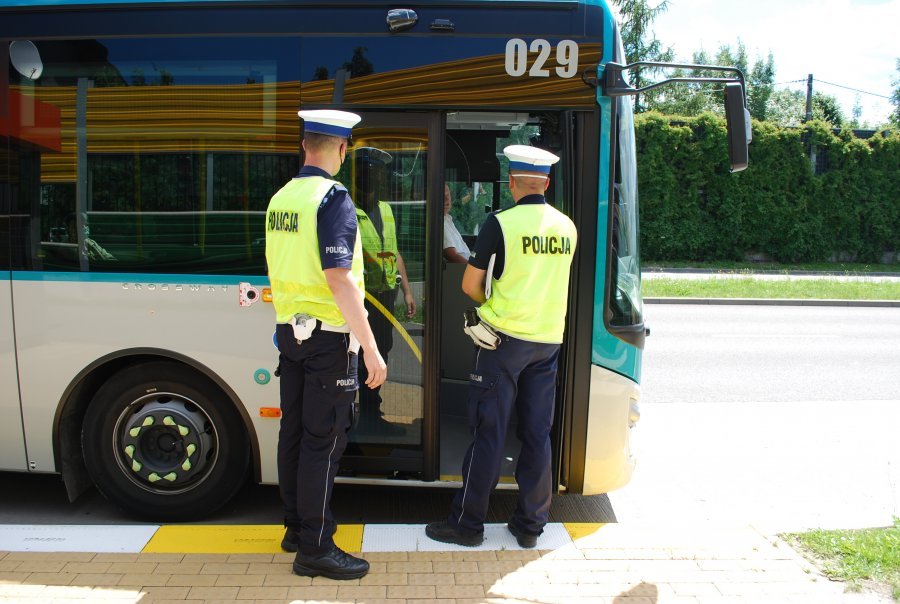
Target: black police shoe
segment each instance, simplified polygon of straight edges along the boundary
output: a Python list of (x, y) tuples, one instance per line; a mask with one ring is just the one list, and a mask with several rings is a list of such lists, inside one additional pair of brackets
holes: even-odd
[(292, 528), (287, 527), (281, 543), (281, 549), (287, 552), (297, 552), (299, 544), (299, 535), (297, 531)]
[(322, 576), (337, 580), (347, 580), (360, 578), (367, 574), (370, 565), (366, 560), (354, 557), (335, 546), (328, 552), (318, 556), (307, 556), (298, 551), (292, 566), (294, 574), (311, 577)]
[(536, 547), (538, 535), (527, 533), (518, 528), (511, 521), (506, 525), (509, 531), (516, 539), (519, 546), (523, 548), (532, 548)]
[(446, 520), (429, 523), (426, 527), (425, 532), (428, 537), (436, 541), (470, 547), (477, 546), (483, 543), (483, 533), (465, 533), (450, 526)]

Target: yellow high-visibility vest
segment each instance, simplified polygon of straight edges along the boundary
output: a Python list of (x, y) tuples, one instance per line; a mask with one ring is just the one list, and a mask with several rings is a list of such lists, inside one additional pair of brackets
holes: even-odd
[[(289, 322), (295, 314), (306, 314), (334, 326), (343, 326), (346, 322), (335, 301), (322, 269), (317, 230), (317, 212), (323, 198), (338, 182), (317, 176), (292, 179), (271, 198), (266, 213), (266, 257), (277, 323)], [(361, 241), (358, 229), (351, 267), (351, 272), (363, 296), (363, 261)]]
[(390, 206), (385, 202), (378, 202), (377, 206), (382, 220), (382, 235), (380, 236), (366, 212), (357, 206), (356, 211), (362, 242), (364, 261), (364, 271), (365, 289), (370, 292), (380, 292), (396, 288), (398, 271), (397, 264), (398, 249), (395, 220)]
[(494, 279), (492, 274), (486, 275), (490, 282), (490, 298), (477, 310), (481, 319), (500, 331), (520, 339), (549, 343), (562, 343), (567, 305), (570, 266), (577, 242), (577, 231), (571, 220), (553, 207), (544, 203), (518, 205), (496, 214), (502, 230), (505, 255), (504, 269), (500, 279)]

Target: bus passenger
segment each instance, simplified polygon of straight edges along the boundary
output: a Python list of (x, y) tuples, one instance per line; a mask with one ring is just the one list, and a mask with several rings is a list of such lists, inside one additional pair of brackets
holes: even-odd
[(456, 226), (450, 213), (452, 203), (452, 199), (449, 186), (445, 183), (444, 188), (444, 219), (443, 242), (443, 255), (446, 261), (452, 263), (467, 263), (470, 256), (470, 251), (462, 236)]
[[(386, 362), (393, 345), (393, 314), (399, 288), (403, 292), (407, 319), (415, 315), (416, 305), (407, 276), (405, 265), (399, 251), (395, 219), (387, 198), (390, 166), (393, 158), (388, 152), (372, 147), (361, 147), (354, 150), (355, 174), (354, 196), (363, 252), (365, 292), (379, 304), (375, 304), (369, 299), (364, 300), (369, 322), (378, 347)], [(362, 440), (371, 437), (380, 438), (405, 435), (405, 429), (401, 426), (387, 421), (383, 418), (381, 388), (360, 389), (360, 420), (356, 427), (356, 435)], [(360, 379), (365, 380), (367, 376), (365, 367), (360, 367)]]
[(332, 540), (336, 526), (330, 508), (334, 479), (352, 421), (352, 408), (357, 388), (358, 351), (361, 344), (370, 388), (377, 388), (386, 380), (386, 367), (365, 316), (363, 301), (363, 260), (354, 205), (347, 190), (332, 178), (344, 162), (352, 127), (362, 118), (342, 110), (299, 111), (306, 124), (302, 145), (306, 158), (299, 174), (271, 197), (266, 216), (266, 256), (277, 322), (275, 336), (279, 354), (281, 417), (278, 446), (278, 471), (286, 530), (281, 546), (285, 551), (297, 551), (292, 572), (304, 576), (323, 576), (334, 579), (353, 579), (366, 575), (369, 563), (344, 552)]
[(503, 447), (511, 414), (515, 411), (518, 420), (517, 435), (522, 445), (514, 475), (519, 489), (518, 504), (507, 526), (521, 547), (533, 549), (548, 520), (552, 490), (550, 431), (554, 415), (557, 363), (565, 325), (570, 267), (578, 236), (571, 219), (546, 203), (544, 193), (549, 185), (550, 166), (560, 159), (545, 150), (516, 144), (503, 149), (509, 160), (509, 188), (516, 205), (490, 215), (480, 232), (462, 280), (462, 290), (482, 306), (466, 314), (466, 330), (479, 347), (475, 356), (469, 387), (470, 420), (474, 439), (464, 458), (462, 467), (463, 485), (455, 495), (448, 519), (427, 524), (426, 533), (433, 540), (468, 546), (481, 545), (490, 496), (499, 479)]

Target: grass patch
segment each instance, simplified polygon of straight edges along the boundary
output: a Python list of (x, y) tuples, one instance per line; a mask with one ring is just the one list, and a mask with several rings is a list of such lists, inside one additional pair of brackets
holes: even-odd
[(712, 277), (707, 279), (689, 279), (645, 278), (642, 284), (643, 297), (746, 298), (805, 299), (876, 300), (900, 300), (900, 283), (885, 283), (850, 281), (845, 282), (826, 279), (811, 279), (783, 281), (755, 279), (751, 277), (721, 278)]
[(663, 270), (667, 268), (691, 268), (721, 270), (744, 272), (767, 271), (786, 272), (797, 271), (817, 271), (833, 273), (891, 273), (900, 274), (900, 264), (829, 263), (823, 262), (819, 263), (783, 264), (771, 262), (740, 262), (718, 261), (713, 262), (675, 261), (661, 261), (643, 260), (642, 264), (645, 270), (656, 269)]
[(886, 586), (895, 600), (900, 600), (900, 519), (896, 518), (892, 527), (857, 530), (815, 530), (804, 533), (783, 535), (785, 539), (819, 564), (826, 576), (847, 582), (851, 588), (859, 590), (866, 582), (873, 582), (881, 586)]

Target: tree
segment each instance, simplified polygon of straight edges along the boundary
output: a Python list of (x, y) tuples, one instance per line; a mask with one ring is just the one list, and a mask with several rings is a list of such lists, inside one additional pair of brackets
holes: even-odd
[(773, 53), (770, 51), (766, 60), (758, 58), (749, 74), (748, 87), (748, 106), (751, 116), (759, 120), (766, 120), (768, 103), (774, 91), (775, 66)]
[(864, 127), (861, 121), (862, 111), (861, 99), (859, 93), (855, 97), (854, 104), (852, 110), (852, 117), (848, 125), (854, 129), (858, 129)]
[(374, 74), (374, 67), (371, 61), (364, 55), (367, 51), (367, 47), (357, 47), (354, 50), (351, 60), (343, 64), (343, 69), (347, 70), (351, 77), (359, 77)]
[[(694, 52), (691, 62), (698, 65), (712, 65), (737, 68), (745, 74), (745, 81), (747, 85), (748, 105), (752, 117), (762, 120), (766, 119), (767, 105), (774, 91), (775, 64), (773, 54), (769, 53), (767, 59), (757, 58), (752, 70), (748, 70), (749, 60), (745, 45), (740, 40), (735, 48), (723, 44), (712, 58), (705, 50)], [(664, 113), (687, 116), (695, 116), (707, 111), (723, 115), (722, 84), (709, 84), (691, 83), (669, 86), (654, 97), (652, 108)], [(694, 70), (690, 71), (675, 69), (670, 75), (674, 77), (690, 76), (719, 78), (725, 75), (721, 72), (710, 70)]]
[[(621, 21), (621, 34), (627, 62), (629, 64), (640, 61), (668, 62), (673, 60), (674, 54), (671, 48), (663, 48), (661, 41), (657, 39), (651, 28), (653, 20), (668, 8), (668, 0), (664, 0), (654, 3), (649, 0), (614, 0), (614, 4), (618, 7)], [(635, 70), (633, 74), (632, 84), (636, 89), (646, 84), (646, 80), (642, 75), (642, 70)], [(635, 101), (635, 110), (639, 112), (643, 110), (637, 95)], [(644, 71), (650, 74), (657, 73), (658, 69), (648, 68)]]
[[(801, 125), (805, 119), (805, 110), (806, 96), (804, 92), (797, 90), (780, 90), (772, 93), (766, 106), (767, 121), (783, 126), (794, 127)], [(837, 99), (833, 96), (814, 91), (812, 101), (812, 116), (814, 120), (826, 121), (834, 127), (840, 127), (844, 125), (845, 119)]]
[(812, 100), (813, 110), (813, 118), (823, 120), (831, 124), (836, 127), (840, 127), (844, 125), (845, 119), (843, 112), (836, 97), (814, 91)]
[(898, 73), (897, 78), (893, 80), (894, 90), (891, 99), (891, 101), (894, 106), (894, 110), (890, 116), (890, 120), (893, 125), (900, 128), (900, 59), (896, 59), (896, 69)]

